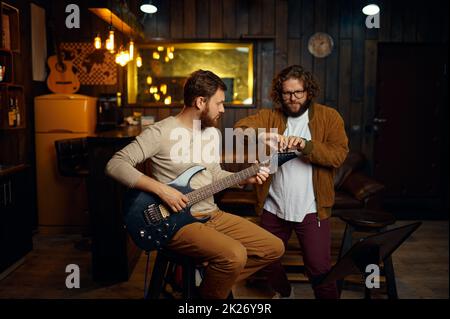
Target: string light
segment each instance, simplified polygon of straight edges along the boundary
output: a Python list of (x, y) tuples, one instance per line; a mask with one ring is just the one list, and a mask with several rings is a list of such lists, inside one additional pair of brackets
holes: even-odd
[(134, 42), (131, 40), (130, 39), (129, 46), (129, 59), (132, 60), (134, 59)]
[(98, 33), (94, 39), (94, 45), (95, 49), (100, 49), (101, 47), (101, 38), (99, 34)]
[(139, 69), (142, 65), (142, 59), (140, 55), (138, 55), (136, 59), (136, 65)]
[(116, 52), (115, 51), (114, 44), (114, 31), (112, 30), (109, 31), (109, 36), (107, 40), (106, 41), (106, 49), (112, 53)]

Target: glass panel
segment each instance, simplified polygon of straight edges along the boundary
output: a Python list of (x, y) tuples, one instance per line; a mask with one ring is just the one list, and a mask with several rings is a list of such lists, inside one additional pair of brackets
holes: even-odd
[(138, 51), (143, 63), (137, 68), (135, 61), (129, 64), (128, 73), (128, 81), (129, 103), (145, 106), (176, 105), (183, 105), (183, 85), (190, 73), (199, 69), (209, 70), (220, 76), (227, 86), (226, 97), (226, 105), (251, 105), (253, 101), (253, 45), (249, 43), (188, 43), (154, 44), (140, 45)]

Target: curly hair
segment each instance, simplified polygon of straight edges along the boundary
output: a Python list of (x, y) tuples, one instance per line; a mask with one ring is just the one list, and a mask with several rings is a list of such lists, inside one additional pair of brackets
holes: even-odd
[(282, 88), (283, 82), (289, 79), (297, 79), (303, 82), (304, 88), (307, 92), (308, 100), (311, 100), (318, 96), (320, 88), (312, 73), (304, 70), (302, 66), (298, 65), (292, 65), (282, 70), (274, 79), (273, 78), (270, 96), (273, 102), (277, 105), (282, 105)]

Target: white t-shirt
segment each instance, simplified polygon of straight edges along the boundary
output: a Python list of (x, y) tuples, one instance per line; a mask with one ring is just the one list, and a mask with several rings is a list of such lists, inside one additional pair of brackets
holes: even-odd
[[(280, 167), (272, 178), (272, 182), (264, 205), (264, 209), (287, 221), (302, 222), (307, 214), (317, 212), (316, 202), (314, 193), (312, 177), (312, 165), (304, 161), (300, 157), (287, 162)], [(308, 110), (303, 114), (297, 118), (288, 117), (287, 126), (283, 136), (296, 136), (311, 140), (311, 135), (308, 124), (309, 123)]]

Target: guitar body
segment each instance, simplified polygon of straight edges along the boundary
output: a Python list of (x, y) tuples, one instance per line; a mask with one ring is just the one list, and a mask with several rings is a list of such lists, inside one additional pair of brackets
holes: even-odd
[[(192, 216), (190, 212), (190, 207), (188, 206), (182, 211), (174, 214), (156, 195), (138, 190), (130, 189), (126, 195), (124, 206), (126, 227), (135, 244), (140, 248), (146, 251), (164, 248), (176, 232), (182, 227), (188, 224), (196, 222), (206, 222), (210, 217), (199, 219)], [(190, 181), (195, 174), (205, 169), (203, 166), (194, 166), (184, 172), (168, 185), (176, 189), (185, 195), (193, 190), (189, 186)]]
[[(162, 202), (160, 198), (153, 194), (133, 189), (130, 189), (127, 193), (124, 200), (125, 224), (127, 229), (135, 244), (140, 248), (146, 251), (164, 248), (176, 232), (185, 225), (196, 222), (205, 222), (209, 220), (209, 217), (198, 219), (191, 215), (190, 209), (193, 204), (190, 199), (188, 206), (180, 212), (174, 213)], [(251, 167), (196, 190), (197, 193), (193, 200), (197, 202), (214, 194), (247, 178), (256, 174), (259, 169), (259, 165), (255, 164)], [(194, 193), (190, 186), (190, 179), (205, 168), (201, 166), (193, 166), (185, 171), (168, 185), (176, 189), (188, 197)], [(298, 157), (297, 153), (293, 152), (277, 153), (274, 157), (273, 166), (279, 167), (288, 161)]]
[(56, 55), (49, 57), (47, 62), (50, 70), (50, 73), (47, 79), (47, 85), (49, 89), (54, 93), (58, 93), (69, 94), (74, 93), (78, 91), (80, 87), (80, 82), (75, 74), (72, 69), (74, 63), (66, 61), (59, 61)]

